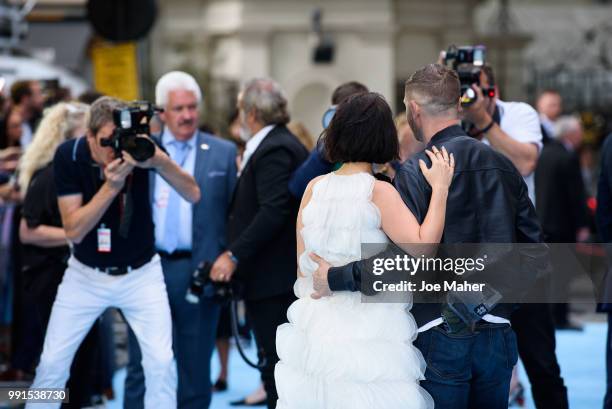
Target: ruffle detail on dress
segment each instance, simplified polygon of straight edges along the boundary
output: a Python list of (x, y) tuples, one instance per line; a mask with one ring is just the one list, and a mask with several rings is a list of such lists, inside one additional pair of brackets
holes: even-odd
[[(405, 303), (391, 303), (377, 302), (376, 297), (367, 297), (357, 292), (338, 292), (318, 300), (312, 299), (313, 287), (312, 274), (318, 266), (308, 255), (313, 251), (334, 266), (341, 266), (377, 253), (378, 246), (361, 247), (363, 243), (377, 244), (383, 249), (388, 240), (381, 228), (381, 215), (371, 200), (375, 179), (366, 173), (343, 176), (331, 173), (314, 184), (312, 197), (302, 212), (303, 228), (300, 232), (306, 248), (297, 260), (302, 276), (296, 280), (294, 291), (298, 299), (289, 308), (287, 314), (289, 322), (278, 327), (276, 340), (277, 352), (280, 359), (275, 368), (276, 385), (279, 397), (276, 409), (433, 409), (433, 401), (429, 394), (419, 386), (418, 381), (424, 379), (425, 362), (419, 350), (412, 344), (417, 335), (417, 326), (410, 312), (412, 301), (409, 293)], [(364, 250), (373, 254), (361, 254)]]

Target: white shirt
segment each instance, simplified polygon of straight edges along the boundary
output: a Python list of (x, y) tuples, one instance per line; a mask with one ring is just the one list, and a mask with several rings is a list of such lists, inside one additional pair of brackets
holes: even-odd
[(22, 129), (22, 133), (20, 138), (20, 142), (21, 148), (25, 150), (31, 143), (33, 138), (33, 134), (31, 126), (27, 122), (23, 122), (21, 127)]
[[(510, 324), (510, 321), (504, 318), (489, 314), (485, 314), (481, 319), (487, 322), (498, 324)], [(440, 317), (423, 325), (423, 326), (418, 329), (418, 333), (424, 332), (436, 326), (440, 325), (444, 323), (443, 317)]]
[[(539, 154), (542, 148), (542, 136), (539, 116), (533, 107), (523, 102), (505, 102), (497, 99), (497, 105), (500, 115), (500, 129), (516, 141), (535, 144)], [(529, 198), (535, 206), (535, 197), (534, 172), (523, 177), (528, 189)], [(483, 142), (489, 144), (489, 141), (484, 137)]]
[(239, 172), (239, 174), (244, 170), (246, 166), (248, 161), (252, 155), (257, 149), (261, 143), (270, 132), (277, 125), (274, 124), (265, 126), (261, 129), (246, 142), (245, 150), (243, 154), (243, 158)]
[(545, 130), (548, 133), (549, 137), (554, 139), (556, 137), (555, 132), (555, 125), (553, 121), (549, 119), (546, 115), (542, 114), (539, 115), (540, 121), (542, 126)]
[[(166, 210), (170, 193), (173, 188), (158, 174), (156, 176), (154, 197), (153, 216), (155, 227), (156, 248), (160, 250), (168, 251), (168, 249), (163, 248), (161, 238), (163, 238), (165, 231)], [(193, 205), (181, 197), (180, 200), (180, 227), (178, 245), (176, 250), (192, 250), (192, 231)], [(186, 172), (193, 176), (195, 171), (196, 143), (197, 141), (196, 135), (197, 133), (185, 142), (190, 146), (189, 151), (181, 168)], [(172, 143), (175, 139), (170, 130), (166, 127), (162, 136), (162, 144), (171, 157), (175, 157), (174, 153), (176, 146)]]

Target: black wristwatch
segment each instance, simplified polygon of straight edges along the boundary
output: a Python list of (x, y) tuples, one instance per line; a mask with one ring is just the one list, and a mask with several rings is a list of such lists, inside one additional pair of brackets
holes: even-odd
[(496, 120), (492, 119), (491, 118), (491, 122), (486, 126), (483, 129), (479, 129), (477, 133), (473, 136), (478, 136), (484, 134), (486, 134), (494, 125)]

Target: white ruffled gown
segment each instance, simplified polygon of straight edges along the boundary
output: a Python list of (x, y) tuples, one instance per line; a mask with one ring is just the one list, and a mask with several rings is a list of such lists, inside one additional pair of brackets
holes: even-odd
[(275, 379), (279, 397), (276, 409), (431, 409), (434, 405), (431, 397), (417, 382), (424, 378), (425, 364), (422, 355), (412, 344), (417, 335), (417, 326), (409, 311), (412, 303), (364, 303), (360, 292), (338, 292), (316, 301), (309, 296), (313, 293), (312, 275), (317, 266), (307, 255), (313, 251), (335, 266), (339, 266), (373, 255), (362, 254), (361, 243), (387, 243), (388, 239), (382, 230), (379, 209), (370, 201), (375, 180), (371, 174), (338, 175), (332, 172), (314, 184), (311, 200), (302, 212), (303, 229), (301, 233), (306, 249), (299, 257), (300, 270), (304, 276), (296, 281), (294, 288), (297, 299), (288, 310), (289, 323), (278, 326), (276, 344), (280, 360), (275, 368)]

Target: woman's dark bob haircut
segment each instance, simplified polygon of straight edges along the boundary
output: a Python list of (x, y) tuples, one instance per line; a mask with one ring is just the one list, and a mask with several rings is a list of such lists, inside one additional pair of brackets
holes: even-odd
[(382, 164), (399, 158), (399, 146), (398, 137), (391, 110), (384, 98), (378, 93), (369, 92), (353, 95), (340, 104), (329, 126), (324, 132), (323, 136), (325, 151), (328, 160), (333, 163), (358, 162), (365, 162)]

